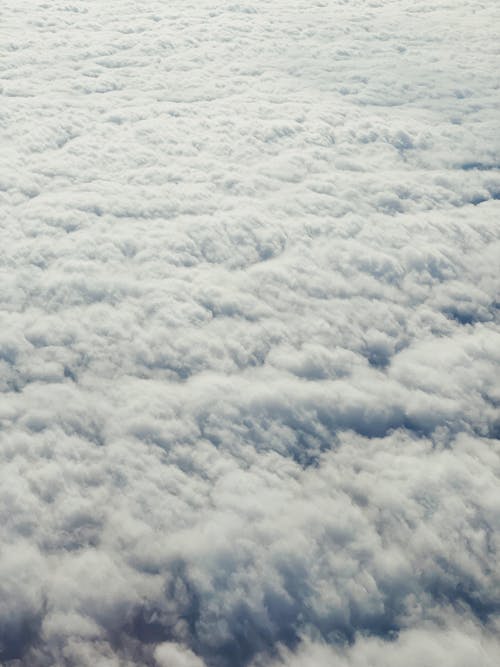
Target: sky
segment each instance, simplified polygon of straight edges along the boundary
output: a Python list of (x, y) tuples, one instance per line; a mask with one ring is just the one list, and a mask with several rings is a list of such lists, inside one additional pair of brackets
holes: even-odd
[(496, 0), (15, 0), (3, 0), (0, 7), (0, 656), (2, 667), (468, 667), (497, 667), (500, 646), (500, 5)]

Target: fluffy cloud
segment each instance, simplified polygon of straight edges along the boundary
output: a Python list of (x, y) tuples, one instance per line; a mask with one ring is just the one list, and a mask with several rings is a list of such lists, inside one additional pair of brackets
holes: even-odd
[(341, 649), (336, 649), (320, 643), (305, 642), (297, 653), (283, 652), (280, 660), (272, 664), (290, 667), (327, 667), (334, 665), (341, 667), (397, 667), (402, 664), (412, 667), (431, 667), (437, 664), (447, 667), (467, 667), (472, 664), (478, 664), (484, 667), (492, 667), (497, 664), (500, 646), (497, 638), (485, 634), (469, 622), (459, 626), (445, 627), (438, 630), (431, 628), (416, 628), (404, 631), (397, 639), (390, 641), (383, 641), (377, 638), (360, 637), (352, 647)]
[(497, 2), (340, 1), (161, 2), (157, 0), (22, 3), (6, 0), (2, 8), (0, 223), (2, 228), (0, 330), (0, 660), (10, 667), (203, 667), (293, 667), (300, 665), (355, 667), (493, 665), (498, 654), (500, 471), (499, 172)]

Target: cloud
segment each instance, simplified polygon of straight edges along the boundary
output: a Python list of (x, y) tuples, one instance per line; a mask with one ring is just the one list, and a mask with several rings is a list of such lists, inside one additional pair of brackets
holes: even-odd
[(8, 667), (266, 667), (335, 664), (339, 667), (492, 664), (498, 651), (500, 474), (499, 167), (497, 96), (496, 3), (444, 2), (323, 2), (167, 3), (155, 0), (36, 4), (5, 1), (3, 10), (0, 200), (1, 247), (0, 362), (0, 661)]
[(203, 667), (204, 664), (202, 660), (186, 648), (172, 643), (164, 643), (155, 648), (155, 658), (159, 666), (160, 667)]
[(336, 649), (321, 643), (306, 641), (295, 654), (284, 652), (280, 660), (273, 664), (279, 665), (311, 667), (323, 667), (334, 664), (340, 667), (396, 667), (402, 663), (411, 667), (440, 664), (448, 667), (465, 666), (475, 663), (487, 667), (495, 665), (499, 651), (498, 637), (486, 634), (470, 622), (456, 626), (441, 628), (425, 627), (406, 630), (391, 641), (384, 641), (377, 638), (360, 637), (350, 648)]

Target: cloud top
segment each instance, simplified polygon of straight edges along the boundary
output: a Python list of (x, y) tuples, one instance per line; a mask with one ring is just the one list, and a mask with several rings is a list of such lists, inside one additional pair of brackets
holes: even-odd
[(34, 3), (4, 0), (0, 116), (0, 279), (0, 662), (7, 667), (301, 667), (492, 666), (498, 653), (500, 472), (499, 173), (497, 3), (392, 1), (246, 2), (127, 0)]

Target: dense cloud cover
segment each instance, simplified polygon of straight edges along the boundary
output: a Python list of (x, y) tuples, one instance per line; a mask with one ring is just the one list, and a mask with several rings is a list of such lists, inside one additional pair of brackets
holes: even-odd
[(247, 0), (241, 3), (211, 0), (3, 0), (0, 9), (0, 269), (1, 273), (0, 348), (0, 660), (12, 667), (495, 667), (500, 653), (500, 229), (499, 2), (468, 0)]

